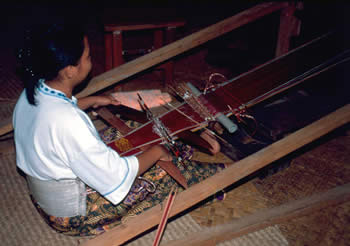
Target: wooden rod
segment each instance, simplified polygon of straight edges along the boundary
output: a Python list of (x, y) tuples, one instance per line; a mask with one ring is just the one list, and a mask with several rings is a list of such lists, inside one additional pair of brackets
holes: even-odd
[[(313, 123), (299, 130), (255, 153), (239, 161), (220, 172), (198, 184), (192, 186), (188, 189), (178, 194), (175, 202), (170, 213), (170, 217), (175, 215), (189, 208), (210, 196), (232, 184), (262, 168), (263, 167), (298, 149), (337, 128), (349, 122), (350, 122), (350, 103), (343, 107)], [(157, 225), (160, 220), (162, 212), (162, 206), (158, 205), (130, 219), (126, 223), (114, 228), (95, 238), (84, 243), (83, 246), (98, 246), (119, 245), (131, 239), (145, 231)]]
[(317, 194), (298, 200), (294, 201), (269, 209), (264, 209), (253, 214), (244, 217), (238, 220), (235, 220), (226, 224), (204, 229), (198, 232), (192, 233), (187, 237), (177, 240), (170, 241), (165, 244), (168, 246), (198, 246), (215, 245), (221, 242), (235, 238), (270, 226), (288, 221), (291, 219), (307, 215), (316, 211), (350, 201), (350, 184), (346, 184), (321, 193)]
[(140, 57), (111, 70), (101, 74), (93, 78), (85, 89), (76, 95), (77, 98), (88, 96), (129, 77), (139, 72), (165, 61), (175, 56), (200, 45), (208, 41), (262, 17), (288, 6), (288, 3), (284, 2), (269, 2), (260, 4), (217, 23), (177, 41), (156, 50), (146, 55)]

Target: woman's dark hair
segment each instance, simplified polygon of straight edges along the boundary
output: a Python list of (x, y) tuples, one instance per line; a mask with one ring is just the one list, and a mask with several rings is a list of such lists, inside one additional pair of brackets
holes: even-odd
[(85, 35), (82, 28), (73, 25), (55, 24), (54, 25), (37, 27), (26, 31), (23, 45), (17, 52), (17, 56), (20, 66), (20, 76), (22, 77), (26, 91), (27, 98), (30, 104), (36, 105), (35, 98), (35, 92), (39, 82), (39, 79), (51, 80), (55, 78), (60, 70), (70, 65), (77, 65), (82, 55), (84, 48), (83, 40)]

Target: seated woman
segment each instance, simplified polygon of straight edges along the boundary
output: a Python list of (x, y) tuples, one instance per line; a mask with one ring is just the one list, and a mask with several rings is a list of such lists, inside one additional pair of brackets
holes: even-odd
[[(116, 152), (105, 145), (88, 116), (83, 110), (88, 108), (111, 104), (118, 105), (118, 101), (106, 96), (92, 96), (77, 100), (72, 94), (75, 87), (82, 83), (89, 73), (92, 67), (88, 40), (82, 31), (72, 26), (54, 25), (35, 33), (27, 41), (28, 45), (20, 50), (18, 56), (26, 76), (24, 80), (25, 88), (16, 105), (13, 117), (17, 166), (26, 174), (33, 201), (56, 229), (69, 234), (73, 227), (75, 233), (90, 235), (91, 231), (113, 219), (104, 217), (103, 213), (113, 214), (114, 207), (124, 199), (133, 185), (136, 177), (144, 172), (159, 160), (169, 161), (173, 159), (161, 145), (152, 147), (138, 156), (120, 157)], [(92, 202), (87, 195), (86, 185), (92, 188), (109, 201), (105, 204), (93, 204), (101, 208), (87, 209), (87, 204)], [(98, 222), (93, 225), (89, 222), (93, 217)], [(58, 223), (57, 217), (65, 223)], [(92, 226), (85, 227), (87, 223)]]
[[(99, 234), (121, 223), (123, 217), (155, 205), (165, 198), (171, 187), (177, 184), (161, 168), (152, 165), (159, 160), (169, 161), (174, 158), (161, 146), (154, 146), (136, 156), (121, 157), (104, 143), (89, 117), (84, 110), (90, 107), (97, 107), (110, 104), (119, 105), (119, 101), (107, 96), (92, 96), (77, 100), (73, 95), (74, 89), (84, 81), (92, 68), (88, 40), (83, 31), (70, 24), (69, 26), (61, 25), (49, 26), (31, 34), (26, 40), (27, 44), (19, 52), (18, 57), (22, 68), (25, 87), (15, 107), (13, 118), (17, 167), (25, 173), (33, 203), (49, 225), (57, 231), (71, 236), (86, 236)], [(187, 172), (186, 176), (189, 186), (213, 174), (220, 168), (215, 164), (206, 169), (201, 165), (192, 165), (185, 168), (180, 167), (182, 172)], [(141, 187), (145, 188), (145, 194), (136, 194), (136, 198), (155, 190), (152, 183), (137, 177), (147, 171), (144, 177), (157, 183), (157, 191), (143, 204), (134, 207), (135, 191)]]

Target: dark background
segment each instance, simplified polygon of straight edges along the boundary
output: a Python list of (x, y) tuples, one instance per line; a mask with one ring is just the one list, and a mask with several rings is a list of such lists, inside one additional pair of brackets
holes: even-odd
[[(82, 23), (88, 31), (88, 35), (92, 36), (103, 48), (103, 21), (106, 16), (122, 19), (152, 19), (156, 17), (180, 17), (186, 21), (186, 25), (177, 31), (177, 38), (181, 38), (226, 18), (234, 15), (258, 3), (253, 1), (235, 1), (231, 3), (227, 1), (166, 1), (166, 4), (162, 1), (128, 1), (128, 3), (113, 3), (101, 1), (89, 2), (60, 3), (56, 2), (50, 3), (45, 2), (29, 3), (25, 2), (9, 3), (3, 3), (0, 12), (0, 45), (9, 52), (11, 52), (22, 45), (24, 30), (43, 23), (67, 22), (72, 23)], [(273, 58), (276, 45), (280, 13), (276, 12), (219, 37), (195, 49), (208, 48), (208, 54), (205, 59), (208, 64), (218, 67), (227, 66), (239, 73), (247, 70), (246, 64), (250, 63), (254, 66)], [(345, 1), (304, 1), (304, 9), (295, 13), (302, 21), (301, 32), (299, 36), (291, 40), (291, 48), (296, 47), (310, 40), (330, 31), (339, 31), (339, 45), (349, 47), (350, 41), (349, 33), (350, 27), (349, 22), (350, 4)], [(349, 72), (346, 69), (340, 77), (349, 78)], [(126, 46), (132, 46), (132, 42), (124, 42)], [(136, 39), (136, 45), (140, 45), (140, 39)], [(104, 55), (101, 49), (100, 56)], [(103, 57), (99, 59), (103, 63)]]
[[(124, 3), (108, 3), (97, 1), (94, 2), (80, 3), (39, 3), (2, 3), (0, 12), (1, 28), (1, 38), (15, 42), (17, 37), (5, 35), (15, 28), (18, 35), (20, 35), (22, 30), (31, 25), (61, 21), (81, 22), (88, 26), (95, 25), (102, 29), (102, 17), (107, 13), (111, 15), (115, 15), (121, 18), (152, 18), (155, 16), (172, 16), (183, 17), (187, 22), (187, 28), (200, 28), (214, 23), (225, 18), (233, 15), (256, 4), (254, 1), (235, 1), (232, 4), (227, 1), (167, 1), (164, 3), (161, 1), (151, 1), (147, 3), (139, 1), (128, 1), (128, 4)], [(304, 4), (304, 10), (296, 14), (303, 20), (302, 33), (302, 37), (307, 38), (317, 35), (322, 32), (336, 28), (344, 29), (348, 33), (348, 28), (350, 4), (345, 1), (327, 1), (323, 2), (315, 1), (306, 1)], [(278, 21), (278, 17), (276, 18), (266, 18), (261, 25), (247, 25), (244, 31), (251, 32), (251, 35), (257, 35), (259, 39), (254, 38), (254, 41), (259, 41), (269, 34), (268, 25), (275, 25)]]

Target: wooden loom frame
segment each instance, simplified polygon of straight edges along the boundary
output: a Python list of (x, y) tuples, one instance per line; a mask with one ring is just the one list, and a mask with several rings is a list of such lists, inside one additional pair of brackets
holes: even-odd
[[(304, 146), (337, 128), (350, 122), (350, 103), (343, 107), (313, 123), (301, 129), (257, 152), (239, 161), (220, 172), (178, 194), (170, 212), (169, 218), (191, 207), (201, 201), (269, 164)], [(214, 245), (219, 242), (263, 228), (282, 221), (283, 219), (283, 213), (294, 213), (290, 216), (284, 216), (288, 218), (302, 215), (305, 210), (311, 210), (315, 207), (321, 208), (341, 203), (350, 200), (350, 193), (348, 185), (332, 191), (324, 195), (314, 197), (295, 202), (291, 204), (286, 204), (287, 208), (276, 208), (266, 211), (258, 212), (258, 216), (249, 217), (249, 221), (244, 218), (238, 222), (233, 222), (226, 225), (209, 230), (204, 230), (183, 240), (175, 241), (170, 245)], [(163, 208), (162, 203), (132, 218), (125, 223), (110, 230), (82, 244), (84, 246), (98, 246), (119, 245), (126, 242), (141, 233), (156, 226), (160, 221)], [(205, 235), (205, 237), (198, 238), (194, 235)]]
[[(162, 48), (154, 52), (126, 64), (120, 67), (94, 78), (89, 87), (78, 95), (80, 97), (88, 95), (114, 84), (112, 81), (117, 82), (194, 47), (275, 11), (281, 11), (280, 27), (276, 51), (276, 56), (280, 56), (288, 51), (291, 36), (299, 34), (300, 23), (293, 15), (297, 5), (287, 3), (263, 3), (243, 12)], [(170, 217), (175, 215), (189, 208), (210, 196), (271, 163), (309, 143), (350, 121), (350, 104), (342, 108), (277, 142), (238, 162), (221, 172), (182, 192), (178, 195), (170, 213)], [(223, 226), (201, 231), (182, 240), (171, 241), (169, 245), (214, 245), (219, 242), (260, 229), (288, 218), (302, 215), (307, 210), (318, 209), (350, 200), (349, 184), (325, 193), (298, 201), (250, 216), (247, 223), (243, 221), (229, 223)], [(131, 219), (125, 223), (82, 244), (85, 246), (96, 245), (121, 245), (143, 232), (154, 227), (159, 223), (162, 212), (162, 205), (160, 204)]]

